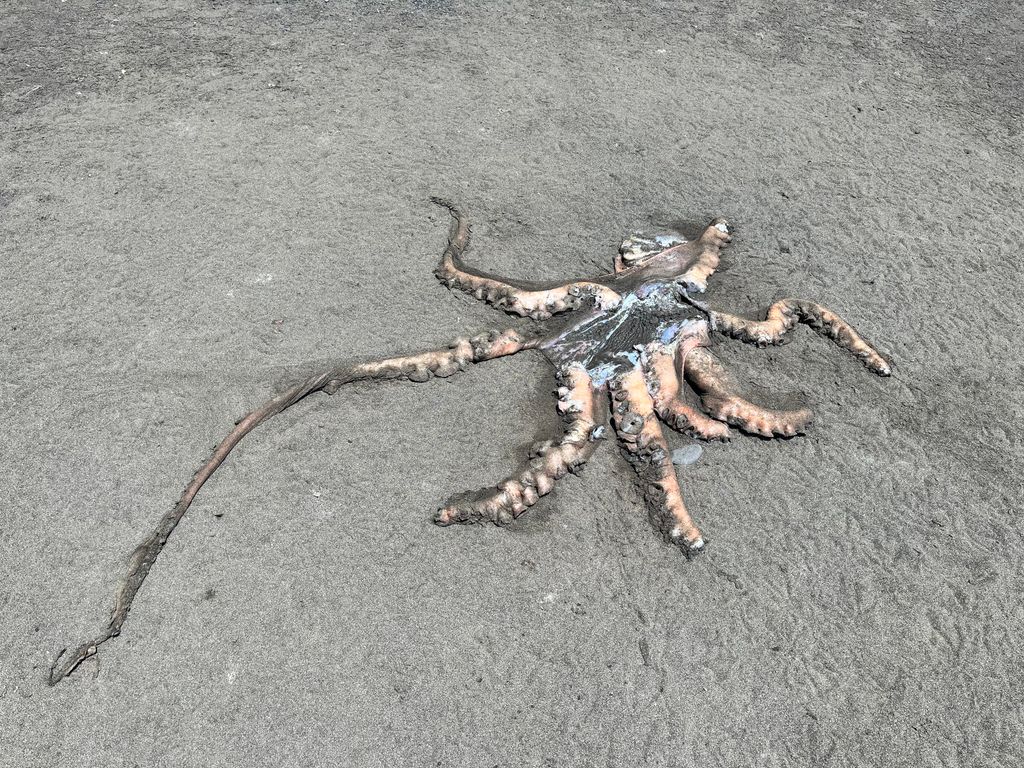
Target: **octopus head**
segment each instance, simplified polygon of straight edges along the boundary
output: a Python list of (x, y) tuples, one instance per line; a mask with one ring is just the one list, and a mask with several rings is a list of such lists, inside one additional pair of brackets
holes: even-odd
[(630, 237), (623, 241), (620, 247), (618, 263), (625, 269), (640, 267), (662, 259), (658, 258), (669, 255), (680, 250), (680, 246), (686, 245), (688, 240), (679, 233), (672, 231), (649, 236), (638, 234)]

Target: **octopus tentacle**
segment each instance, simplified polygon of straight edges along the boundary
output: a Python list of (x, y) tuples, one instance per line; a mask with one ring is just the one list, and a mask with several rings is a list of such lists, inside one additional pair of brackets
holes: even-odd
[(738, 395), (736, 385), (725, 369), (709, 350), (699, 348), (692, 351), (684, 361), (684, 375), (701, 397), (701, 402), (710, 415), (716, 419), (737, 426), (744, 431), (766, 437), (782, 436), (790, 437), (803, 433), (812, 420), (812, 413), (809, 409), (791, 410), (769, 410), (751, 403)]
[(537, 343), (512, 330), (494, 331), (468, 339), (458, 339), (447, 349), (329, 369), (313, 375), (276, 396), (238, 420), (234, 428), (216, 447), (212, 455), (198, 470), (183, 491), (176, 505), (162, 516), (157, 526), (147, 539), (135, 549), (127, 561), (128, 568), (118, 587), (109, 621), (97, 637), (83, 643), (65, 658), (63, 650), (51, 667), (47, 682), (52, 686), (73, 672), (83, 661), (96, 654), (100, 645), (119, 635), (137, 593), (175, 528), (184, 516), (198, 492), (241, 440), (260, 424), (311, 394), (320, 390), (332, 395), (342, 384), (360, 380), (401, 378), (420, 383), (434, 377), (446, 377), (471, 364), (514, 353), (533, 346)]
[(788, 298), (776, 302), (768, 308), (765, 320), (757, 321), (718, 311), (712, 311), (711, 315), (717, 329), (729, 336), (761, 347), (780, 343), (784, 334), (800, 323), (806, 324), (820, 334), (830, 339), (853, 354), (871, 371), (881, 376), (890, 376), (891, 368), (887, 361), (844, 320), (831, 310), (812, 302)]
[(435, 522), (442, 525), (488, 521), (498, 524), (508, 524), (552, 490), (556, 481), (570, 472), (574, 472), (591, 456), (597, 445), (595, 402), (596, 393), (592, 379), (581, 365), (570, 365), (562, 373), (558, 407), (566, 421), (564, 435), (558, 441), (546, 441), (534, 447), (532, 458), (528, 468), (502, 482), (495, 488), (451, 499), (436, 513)]
[(719, 263), (721, 249), (731, 242), (732, 238), (729, 230), (727, 220), (723, 218), (716, 218), (708, 226), (699, 239), (702, 249), (695, 263), (685, 271), (681, 277), (681, 282), (696, 286), (702, 293), (706, 288), (708, 278), (715, 272)]
[(436, 350), (409, 356), (374, 361), (336, 370), (322, 387), (327, 394), (334, 394), (343, 384), (366, 379), (388, 379), (403, 378), (415, 382), (424, 382), (434, 377), (445, 378), (471, 364), (513, 354), (535, 346), (540, 339), (528, 337), (512, 328), (503, 331), (493, 330), (468, 339), (462, 338), (453, 342), (447, 350)]
[(540, 320), (546, 319), (555, 314), (580, 308), (586, 298), (592, 298), (601, 307), (615, 307), (621, 300), (620, 294), (608, 287), (592, 281), (577, 281), (549, 286), (537, 285), (495, 277), (468, 267), (462, 262), (462, 256), (468, 247), (470, 232), (468, 218), (450, 201), (435, 197), (431, 201), (449, 210), (453, 220), (448, 243), (439, 266), (435, 272), (436, 276), (450, 288), (457, 288), (509, 313)]
[(689, 556), (699, 553), (705, 546), (701, 533), (691, 518), (683, 500), (666, 441), (655, 412), (655, 405), (642, 372), (637, 368), (608, 383), (612, 394), (612, 419), (624, 452), (636, 472), (656, 526), (672, 541), (682, 546)]
[[(704, 440), (729, 440), (730, 432), (727, 424), (710, 418), (685, 402), (682, 397), (680, 376), (683, 362), (689, 350), (681, 347), (674, 354), (669, 348), (661, 348), (649, 354), (644, 368), (649, 378), (648, 387), (653, 399), (655, 411), (662, 421), (680, 432)], [(677, 370), (674, 358), (679, 359), (679, 369)]]

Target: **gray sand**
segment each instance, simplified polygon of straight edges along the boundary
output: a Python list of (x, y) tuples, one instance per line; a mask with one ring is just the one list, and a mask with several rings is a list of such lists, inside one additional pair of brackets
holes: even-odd
[[(1024, 763), (1024, 522), (1021, 517), (1022, 303), (1022, 18), (1011, 2), (844, 4), (842, 13), (818, 3), (513, 5), (482, 10), (437, 1), (402, 4), (67, 4), (11, 0), (0, 15), (0, 212), (4, 501), (0, 509), (0, 764), (15, 766), (1017, 766)], [(752, 313), (783, 294), (815, 299), (843, 314), (894, 361), (895, 377), (882, 381), (805, 328), (769, 352), (724, 342), (719, 352), (753, 395), (773, 405), (808, 402), (818, 419), (807, 438), (709, 445), (696, 465), (678, 467), (686, 497), (711, 546), (691, 563), (655, 535), (624, 461), (611, 444), (512, 527), (435, 528), (430, 515), (450, 493), (495, 483), (521, 462), (531, 441), (557, 432), (552, 373), (540, 356), (521, 355), (430, 384), (361, 385), (308, 399), (251, 435), (205, 488), (144, 585), (122, 635), (53, 690), (43, 680), (56, 651), (94, 634), (105, 618), (125, 560), (236, 417), (318, 362), (434, 348), (461, 334), (519, 322), (440, 286), (432, 275), (449, 223), (429, 194), (455, 198), (475, 219), (473, 264), (512, 276), (543, 279), (593, 274), (608, 267), (622, 234), (729, 216), (738, 237), (715, 281), (719, 307)]]

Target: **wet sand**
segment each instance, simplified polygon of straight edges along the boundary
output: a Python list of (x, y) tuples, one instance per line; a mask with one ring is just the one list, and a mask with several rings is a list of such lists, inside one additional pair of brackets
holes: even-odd
[[(1015, 766), (1023, 763), (1024, 647), (1020, 320), (1023, 187), (1021, 21), (1012, 3), (847, 5), (841, 14), (815, 3), (503, 5), (484, 10), (456, 4), (56, 4), (14, 1), (0, 19), (0, 271), (4, 493), (0, 523), (0, 764), (15, 766), (885, 766)], [(716, 348), (753, 400), (813, 407), (817, 420), (806, 438), (713, 444), (678, 476), (709, 550), (691, 562), (654, 533), (628, 466), (611, 442), (512, 526), (435, 527), (430, 517), (450, 494), (495, 483), (521, 464), (532, 442), (558, 433), (553, 372), (535, 352), (480, 365), (440, 382), (360, 384), (305, 400), (250, 435), (203, 490), (140, 591), (123, 633), (54, 689), (44, 679), (56, 652), (97, 633), (128, 556), (237, 417), (320, 363), (436, 348), (462, 334), (525, 324), (442, 287), (431, 274), (447, 238), (448, 214), (427, 201), (431, 194), (458, 200), (474, 219), (473, 265), (516, 278), (551, 280), (607, 271), (623, 235), (729, 217), (737, 236), (714, 280), (717, 307), (752, 314), (783, 295), (817, 300), (846, 317), (893, 361), (894, 377), (880, 380), (807, 328), (767, 352), (724, 340)]]

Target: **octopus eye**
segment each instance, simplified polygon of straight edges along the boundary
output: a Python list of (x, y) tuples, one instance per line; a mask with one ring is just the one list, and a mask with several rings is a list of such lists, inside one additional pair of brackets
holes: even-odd
[(631, 265), (641, 261), (645, 256), (649, 256), (654, 251), (644, 251), (634, 247), (632, 248), (624, 248), (620, 250), (621, 257), (624, 263)]
[(636, 234), (623, 241), (620, 247), (620, 255), (625, 264), (632, 265), (668, 249), (687, 242), (678, 232), (667, 232), (651, 236), (640, 234)]

